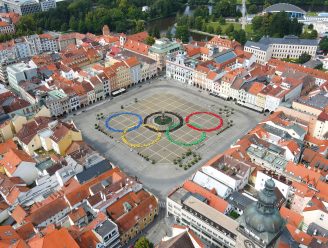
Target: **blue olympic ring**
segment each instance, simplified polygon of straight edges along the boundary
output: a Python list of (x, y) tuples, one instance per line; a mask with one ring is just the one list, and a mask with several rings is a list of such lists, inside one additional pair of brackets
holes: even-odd
[(121, 132), (122, 134), (124, 130), (120, 129), (116, 129), (110, 126), (109, 123), (113, 118), (123, 115), (127, 115), (136, 116), (138, 119), (138, 123), (137, 125), (130, 128), (126, 131), (129, 132), (138, 129), (143, 123), (143, 119), (141, 115), (135, 113), (129, 112), (120, 112), (111, 115), (105, 120), (105, 124), (106, 128), (110, 131), (117, 132)]

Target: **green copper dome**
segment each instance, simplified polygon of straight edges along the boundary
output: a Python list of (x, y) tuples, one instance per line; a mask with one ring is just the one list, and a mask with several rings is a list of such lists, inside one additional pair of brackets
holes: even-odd
[(275, 194), (275, 185), (274, 180), (270, 179), (265, 182), (265, 186), (263, 190), (259, 193), (258, 197), (258, 201), (252, 204), (246, 208), (243, 214), (240, 219), (240, 225), (252, 232), (257, 236), (258, 236), (269, 244), (270, 240), (280, 232), (281, 232), (285, 224), (285, 222), (281, 216), (278, 209), (275, 205), (277, 198)]

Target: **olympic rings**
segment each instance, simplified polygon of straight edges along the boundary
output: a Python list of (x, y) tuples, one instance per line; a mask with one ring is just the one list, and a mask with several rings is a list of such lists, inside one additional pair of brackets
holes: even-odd
[[(178, 129), (183, 126), (183, 117), (180, 115), (176, 113), (169, 111), (164, 111), (165, 114), (168, 114), (173, 116), (177, 118), (179, 122), (177, 123), (179, 124), (175, 125), (175, 128), (171, 129), (170, 128), (170, 132), (172, 132)], [(157, 111), (159, 112), (154, 112), (148, 115), (144, 118), (144, 124), (147, 124), (148, 119), (155, 115), (159, 115), (163, 113), (164, 112)], [(152, 131), (157, 132), (162, 132), (162, 133), (166, 132), (166, 129), (161, 129), (157, 128), (155, 129), (147, 127), (145, 127)]]
[[(188, 147), (199, 144), (199, 143), (203, 142), (206, 138), (206, 132), (202, 132), (200, 137), (199, 139), (188, 143), (180, 141), (174, 140), (170, 135), (170, 128), (174, 128), (174, 127), (179, 124), (174, 124), (170, 126), (169, 126), (166, 131), (165, 134), (167, 138), (171, 143), (181, 146)], [(201, 128), (200, 126), (194, 123), (193, 122), (193, 126), (200, 128)]]
[[(185, 118), (186, 125), (192, 129), (199, 131), (208, 132), (210, 132), (215, 131), (219, 129), (223, 126), (223, 121), (222, 117), (215, 113), (211, 112), (194, 112), (190, 114)], [(218, 125), (215, 127), (207, 129), (201, 128), (194, 125), (194, 122), (193, 124), (189, 123), (191, 117), (195, 115), (201, 115), (199, 114), (204, 114), (213, 116), (217, 118), (220, 121)]]
[[(132, 148), (142, 148), (151, 146), (160, 141), (162, 134), (161, 132), (157, 131), (157, 135), (155, 139), (148, 143), (143, 144), (137, 143), (131, 143), (127, 140), (126, 136), (127, 132), (133, 128), (134, 126), (130, 127), (129, 127), (123, 130), (123, 133), (121, 137), (123, 142), (127, 145)], [(143, 124), (141, 125), (142, 127), (151, 128), (152, 130), (156, 130), (157, 128), (158, 127), (148, 124)]]
[(138, 114), (130, 112), (118, 112), (120, 113), (115, 113), (111, 115), (105, 120), (105, 124), (106, 128), (110, 131), (117, 132), (124, 132), (124, 130), (114, 128), (109, 125), (110, 121), (114, 118), (123, 115), (127, 115), (136, 116), (138, 118), (138, 122), (137, 125), (131, 126), (128, 130), (127, 128), (127, 132), (129, 132), (137, 129), (142, 125), (143, 121), (142, 116)]

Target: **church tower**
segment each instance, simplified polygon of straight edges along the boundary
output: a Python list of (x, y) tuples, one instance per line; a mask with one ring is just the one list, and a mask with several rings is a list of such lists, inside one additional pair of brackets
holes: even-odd
[(238, 220), (239, 224), (238, 231), (242, 234), (243, 238), (243, 242), (245, 247), (256, 248), (258, 247), (263, 248), (273, 247), (281, 235), (284, 230), (285, 226), (285, 222), (281, 216), (279, 211), (276, 205), (277, 198), (275, 194), (275, 185), (274, 180), (270, 179), (265, 182), (265, 186), (263, 190), (259, 192), (258, 201), (252, 204), (246, 208), (242, 216)]
[(108, 26), (109, 25), (104, 25), (102, 29), (102, 34), (105, 36), (109, 36), (110, 34), (110, 30)]

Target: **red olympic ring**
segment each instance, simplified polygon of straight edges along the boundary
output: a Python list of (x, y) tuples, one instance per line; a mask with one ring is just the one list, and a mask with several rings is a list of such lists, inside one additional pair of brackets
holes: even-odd
[[(194, 112), (190, 114), (185, 118), (186, 125), (190, 128), (199, 131), (206, 132), (210, 132), (218, 130), (223, 126), (223, 119), (218, 114), (211, 112)], [(197, 115), (201, 115), (199, 114), (204, 114), (213, 116), (219, 120), (220, 121), (218, 125), (215, 127), (207, 129), (199, 128), (189, 123), (191, 117)]]

